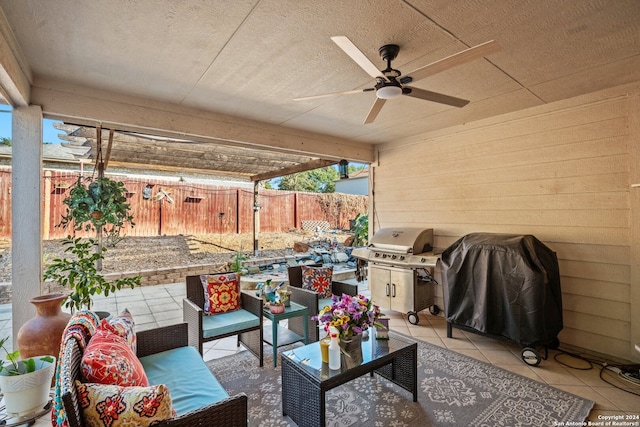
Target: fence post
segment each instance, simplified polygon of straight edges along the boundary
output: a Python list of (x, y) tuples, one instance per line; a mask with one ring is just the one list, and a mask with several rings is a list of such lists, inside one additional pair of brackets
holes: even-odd
[(241, 218), (240, 209), (240, 188), (236, 189), (236, 234), (240, 234), (241, 227), (240, 222)]
[(298, 193), (294, 191), (293, 196), (294, 197), (293, 204), (293, 211), (294, 209), (293, 216), (293, 228), (298, 229)]
[(50, 236), (50, 229), (51, 207), (51, 193), (52, 185), (51, 178), (52, 176), (51, 171), (45, 171), (44, 180), (44, 196), (43, 219), (43, 240), (48, 240)]
[(253, 210), (254, 224), (253, 228), (254, 250), (254, 255), (258, 256), (259, 245), (257, 236), (259, 232), (260, 226), (260, 216), (259, 209), (260, 211), (259, 198), (259, 181), (254, 181), (254, 190), (253, 194), (254, 196)]

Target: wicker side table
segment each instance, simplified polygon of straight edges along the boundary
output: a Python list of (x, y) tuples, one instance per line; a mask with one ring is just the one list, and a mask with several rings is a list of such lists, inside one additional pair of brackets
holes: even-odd
[(272, 313), (268, 307), (263, 308), (263, 316), (272, 321), (272, 326), (263, 326), (263, 340), (272, 346), (273, 356), (273, 366), (277, 367), (277, 348), (286, 345), (301, 341), (308, 343), (308, 329), (305, 327), (303, 337), (285, 328), (279, 328), (279, 324), (280, 320), (288, 319), (296, 317), (302, 317), (304, 321), (304, 325), (307, 325), (308, 313), (307, 307), (291, 302), (289, 307), (285, 307), (284, 313)]

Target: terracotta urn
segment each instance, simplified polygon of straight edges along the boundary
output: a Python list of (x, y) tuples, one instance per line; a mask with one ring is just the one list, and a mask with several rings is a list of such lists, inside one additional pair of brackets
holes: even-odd
[(29, 301), (36, 306), (36, 316), (28, 321), (19, 329), (17, 337), (17, 344), (20, 351), (21, 358), (26, 358), (45, 355), (51, 355), (58, 358), (62, 335), (71, 315), (62, 311), (61, 304), (65, 297), (63, 293), (54, 293), (38, 296)]

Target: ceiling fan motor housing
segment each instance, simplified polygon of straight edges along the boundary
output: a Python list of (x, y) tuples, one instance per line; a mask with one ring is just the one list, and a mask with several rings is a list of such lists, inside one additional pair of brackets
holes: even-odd
[(382, 58), (385, 62), (389, 62), (395, 60), (399, 52), (400, 48), (398, 45), (392, 44), (388, 44), (390, 45), (386, 45), (382, 46), (379, 50), (379, 53)]

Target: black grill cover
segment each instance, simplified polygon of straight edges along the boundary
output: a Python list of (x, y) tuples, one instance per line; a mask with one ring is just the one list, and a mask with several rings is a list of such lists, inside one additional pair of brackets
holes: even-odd
[(532, 235), (515, 235), (480, 233), (474, 233), (465, 236), (454, 243), (441, 254), (445, 317), (449, 323), (472, 329), (472, 331), (510, 340), (525, 346), (536, 346), (557, 343), (557, 335), (563, 329), (560, 277), (556, 254)]

